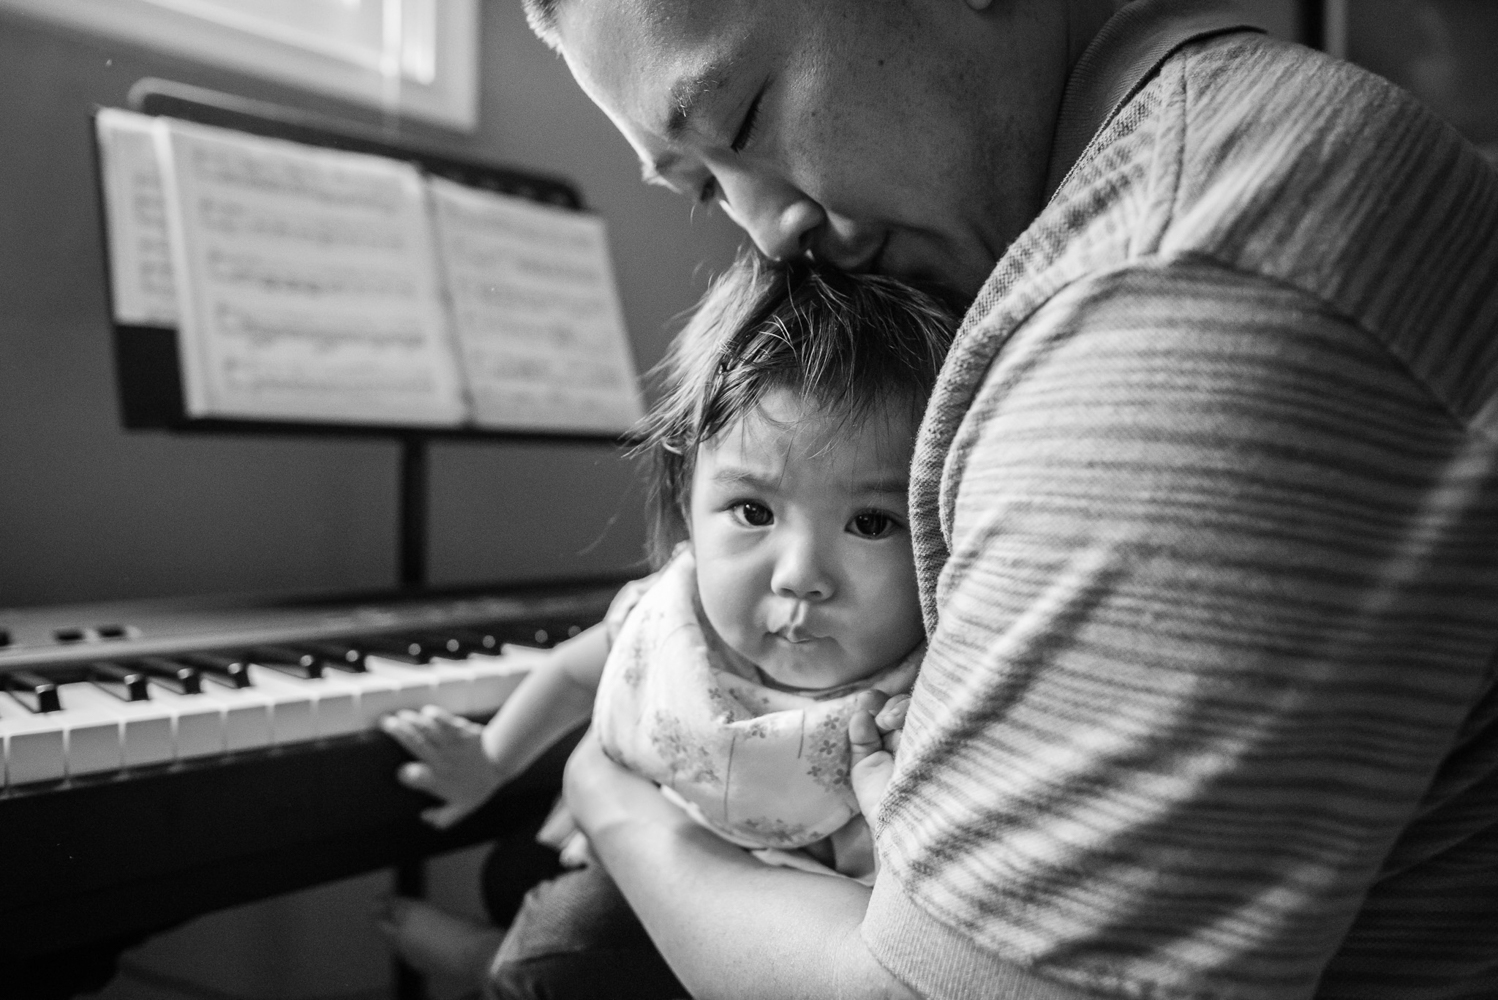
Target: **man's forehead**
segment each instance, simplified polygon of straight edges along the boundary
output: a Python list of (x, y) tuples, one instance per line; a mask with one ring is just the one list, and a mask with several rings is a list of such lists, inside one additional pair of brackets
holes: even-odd
[(605, 90), (618, 111), (662, 137), (676, 137), (696, 103), (724, 85), (732, 65), (740, 59), (736, 43), (743, 34), (741, 19), (732, 15), (737, 0), (567, 0), (560, 9), (559, 24), (563, 52), (570, 65), (583, 68), (594, 86)]

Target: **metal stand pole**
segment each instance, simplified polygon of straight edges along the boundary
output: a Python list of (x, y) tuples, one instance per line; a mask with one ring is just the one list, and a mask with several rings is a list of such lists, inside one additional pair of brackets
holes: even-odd
[[(401, 587), (413, 591), (419, 590), (427, 584), (427, 558), (429, 519), (429, 470), (428, 441), (419, 435), (406, 435), (400, 441), (399, 536), (399, 574)], [(396, 1000), (426, 1000), (425, 977), (397, 957), (394, 962), (393, 976)], [(425, 889), (425, 865), (420, 859), (399, 864), (395, 870), (395, 890), (398, 895), (416, 898), (423, 897)]]

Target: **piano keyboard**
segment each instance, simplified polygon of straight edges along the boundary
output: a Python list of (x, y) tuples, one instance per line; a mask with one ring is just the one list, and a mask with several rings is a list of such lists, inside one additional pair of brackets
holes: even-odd
[(406, 754), (375, 726), (381, 715), (399, 708), (435, 704), (478, 718), (495, 710), (535, 661), (535, 652), (599, 622), (619, 585), (613, 582), (517, 589), (510, 594), (364, 601), (331, 599), (238, 606), (225, 602), (152, 602), (0, 611), (0, 855), (12, 859), (0, 899), (0, 958), (46, 955), (152, 931), (204, 912), (481, 842), (548, 809), (567, 747), (558, 748), (481, 811), (450, 831), (433, 831), (418, 820), (429, 799), (399, 785), (393, 774)]
[[(0, 676), (0, 747), (3, 751), (3, 787), (10, 788), (355, 733), (375, 727), (380, 717), (394, 710), (434, 704), (460, 715), (485, 715), (497, 709), (535, 659), (517, 639), (542, 646), (552, 643), (554, 634), (542, 627), (517, 636), (513, 629), (479, 626), (473, 639), (463, 630), (357, 636), (272, 647), (220, 648), (163, 656), (113, 658), (14, 670)], [(583, 626), (570, 622), (555, 639), (577, 634)]]

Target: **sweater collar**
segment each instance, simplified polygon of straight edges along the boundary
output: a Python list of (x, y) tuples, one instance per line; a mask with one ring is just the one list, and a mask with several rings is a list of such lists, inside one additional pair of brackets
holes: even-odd
[(1235, 0), (1131, 0), (1106, 22), (1073, 68), (1065, 88), (1052, 147), (1046, 190), (1047, 202), (1057, 190), (1092, 139), (1143, 86), (1172, 54), (1191, 42), (1216, 35), (1243, 30), (1262, 31), (1239, 11)]

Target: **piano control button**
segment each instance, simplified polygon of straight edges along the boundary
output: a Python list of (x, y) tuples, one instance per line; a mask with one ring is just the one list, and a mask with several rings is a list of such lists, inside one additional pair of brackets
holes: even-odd
[(0, 647), (10, 646), (11, 642), (11, 634), (8, 629), (0, 628)]
[(158, 687), (153, 694), (152, 704), (169, 714), (173, 723), (173, 747), (177, 760), (220, 754), (226, 750), (225, 723), (225, 709), (222, 703), (206, 695), (182, 695), (168, 689)]
[(166, 658), (153, 656), (140, 658), (132, 663), (150, 676), (151, 680), (157, 685), (184, 695), (193, 695), (201, 693), (202, 685), (202, 675), (200, 670), (195, 666)]
[(28, 670), (19, 670), (0, 674), (0, 690), (6, 690), (19, 702), (29, 710), (38, 714), (59, 712), (62, 707), (55, 683), (45, 677)]
[(6, 695), (0, 693), (0, 747), (3, 751), (5, 784), (12, 787), (44, 781), (62, 780), (66, 773), (65, 743), (62, 730), (54, 715), (38, 715)]
[(434, 652), (425, 644), (414, 637), (394, 636), (374, 636), (356, 640), (359, 646), (365, 651), (366, 655), (378, 655), (385, 659), (410, 664), (423, 664), (429, 661)]
[(313, 654), (321, 659), (325, 665), (352, 672), (363, 672), (364, 652), (350, 643), (333, 641), (305, 641), (297, 643), (288, 648)]
[(136, 702), (149, 700), (148, 678), (145, 673), (114, 662), (103, 661), (88, 665), (86, 675), (90, 683), (122, 702)]
[(188, 653), (179, 655), (178, 659), (185, 664), (196, 667), (208, 674), (210, 678), (226, 686), (241, 689), (252, 686), (248, 662), (241, 658), (217, 653)]
[(132, 767), (169, 762), (174, 758), (173, 718), (170, 711), (151, 701), (124, 701), (91, 683), (64, 685), (64, 697), (69, 706), (69, 712), (84, 710), (117, 720), (123, 767)]
[(316, 679), (322, 677), (323, 667), (322, 658), (309, 652), (276, 646), (261, 646), (246, 651), (243, 656), (253, 664), (269, 668), (305, 680)]
[(129, 630), (126, 626), (117, 624), (98, 625), (95, 630), (101, 639), (122, 639), (129, 637)]
[(77, 628), (62, 628), (54, 630), (53, 635), (55, 640), (60, 643), (75, 643), (84, 641), (87, 637), (87, 633), (83, 629)]

